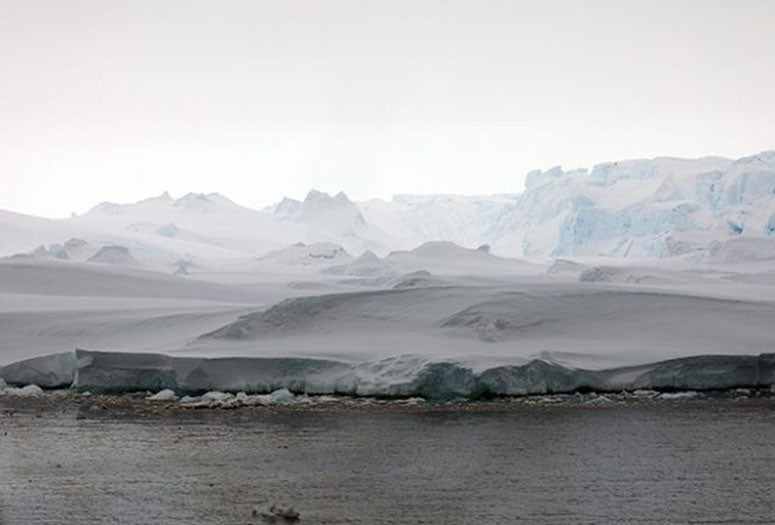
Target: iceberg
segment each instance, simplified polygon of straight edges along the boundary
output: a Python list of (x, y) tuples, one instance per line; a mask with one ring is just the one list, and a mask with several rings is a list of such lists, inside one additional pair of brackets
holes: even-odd
[(17, 397), (37, 397), (43, 395), (44, 391), (38, 385), (30, 384), (20, 388), (12, 387), (7, 387), (0, 390), (0, 395), (5, 395)]
[(174, 390), (169, 389), (165, 389), (160, 391), (155, 394), (148, 397), (145, 399), (152, 401), (172, 401), (176, 399), (176, 395)]

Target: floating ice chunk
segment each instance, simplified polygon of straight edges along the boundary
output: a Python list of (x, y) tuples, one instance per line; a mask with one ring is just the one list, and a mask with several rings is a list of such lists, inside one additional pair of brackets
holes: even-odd
[(21, 397), (37, 397), (43, 395), (43, 390), (38, 386), (34, 384), (30, 384), (20, 388), (9, 387), (2, 390), (2, 393), (6, 395)]
[(242, 406), (241, 400), (235, 397), (225, 400), (211, 403), (211, 406), (226, 409), (233, 409)]
[[(236, 395), (235, 399), (240, 402), (241, 405), (246, 406), (271, 405), (278, 402), (272, 394), (259, 394), (249, 395), (244, 392), (241, 392)], [(280, 392), (279, 390), (275, 392)]]
[(42, 396), (44, 392), (40, 386), (34, 384), (30, 384), (25, 386), (20, 389), (20, 395), (24, 396), (33, 397)]
[(235, 397), (233, 394), (217, 391), (209, 391), (201, 396), (201, 401), (212, 402), (223, 402), (231, 400)]
[(408, 405), (419, 405), (425, 403), (425, 399), (421, 397), (412, 397), (410, 398), (409, 398), (397, 401), (401, 404)]
[(4, 379), (0, 377), (0, 391), (4, 390), (8, 386)]
[(188, 407), (195, 408), (216, 408), (231, 409), (243, 406), (266, 406), (280, 403), (285, 404), (289, 403), (287, 395), (295, 399), (293, 395), (286, 390), (287, 394), (277, 390), (278, 398), (284, 401), (278, 401), (271, 394), (261, 395), (249, 395), (244, 392), (240, 392), (235, 395), (229, 393), (214, 391), (208, 392), (201, 396), (185, 396), (180, 399), (180, 403)]
[(527, 401), (540, 404), (550, 404), (559, 403), (563, 401), (563, 399), (557, 396), (539, 396), (535, 397), (532, 397)]
[(655, 397), (659, 395), (657, 391), (646, 389), (637, 389), (632, 392), (632, 396), (639, 397)]
[(319, 404), (328, 403), (335, 403), (344, 399), (336, 396), (326, 395), (322, 395), (320, 396), (316, 396), (312, 401)]
[(692, 391), (685, 392), (667, 393), (662, 393), (659, 397), (660, 400), (672, 401), (675, 400), (683, 400), (692, 399), (698, 397), (699, 393)]
[(209, 408), (213, 406), (219, 402), (214, 402), (202, 400), (202, 398), (198, 396), (196, 397), (184, 396), (180, 401), (182, 405), (188, 408)]
[(252, 396), (247, 396), (243, 399), (241, 399), (241, 404), (244, 406), (264, 406), (273, 404), (274, 402), (270, 395), (250, 395)]
[(590, 405), (601, 405), (613, 403), (615, 401), (610, 398), (604, 395), (600, 395), (602, 396), (597, 396), (592, 398), (585, 402), (585, 404)]
[(298, 401), (294, 395), (287, 389), (283, 388), (278, 390), (273, 391), (270, 395), (271, 399), (276, 403), (281, 404), (293, 404)]
[(174, 401), (177, 397), (174, 391), (170, 389), (164, 389), (151, 396), (150, 396), (145, 399), (152, 401)]

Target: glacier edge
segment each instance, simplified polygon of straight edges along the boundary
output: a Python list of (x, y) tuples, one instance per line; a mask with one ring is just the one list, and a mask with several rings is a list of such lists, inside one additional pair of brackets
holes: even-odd
[(356, 364), (327, 359), (259, 357), (221, 357), (215, 358), (181, 357), (149, 353), (103, 352), (79, 349), (12, 363), (0, 369), (0, 378), (12, 385), (36, 384), (45, 388), (70, 388), (80, 391), (116, 394), (133, 391), (172, 389), (179, 393), (194, 394), (212, 390), (253, 393), (265, 393), (285, 387), (294, 393), (394, 397), (421, 396), (431, 400), (458, 398), (474, 399), (492, 397), (574, 392), (579, 390), (605, 392), (641, 389), (668, 390), (711, 390), (744, 387), (767, 387), (775, 384), (775, 352), (756, 355), (704, 355), (665, 360), (647, 364), (598, 370), (571, 368), (541, 360), (533, 360), (521, 365), (495, 366), (476, 373), (460, 363), (445, 361), (431, 361), (420, 356), (406, 355)]

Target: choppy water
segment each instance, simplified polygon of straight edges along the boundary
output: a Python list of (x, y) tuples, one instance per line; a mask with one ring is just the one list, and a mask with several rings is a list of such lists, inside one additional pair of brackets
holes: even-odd
[(650, 406), (585, 408), (573, 407), (525, 407), (508, 411), (365, 413), (261, 410), (173, 412), (167, 414), (86, 412), (85, 419), (76, 408), (18, 409), (13, 416), (0, 411), (0, 523), (132, 523), (217, 524), (262, 523), (250, 515), (253, 507), (286, 501), (301, 511), (302, 523), (429, 523), (450, 524), (507, 523), (772, 523), (775, 519), (775, 403), (731, 402)]

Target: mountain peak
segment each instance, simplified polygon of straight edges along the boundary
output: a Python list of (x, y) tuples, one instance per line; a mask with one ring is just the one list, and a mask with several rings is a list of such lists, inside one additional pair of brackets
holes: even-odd
[(209, 202), (210, 198), (204, 193), (199, 193), (189, 192), (182, 197), (176, 200), (176, 202), (194, 202), (198, 201), (203, 202)]
[(312, 188), (307, 194), (305, 198), (305, 202), (307, 201), (326, 200), (331, 200), (343, 202), (352, 202), (344, 191), (340, 191), (334, 195)]
[(292, 220), (298, 217), (303, 205), (304, 204), (300, 201), (286, 197), (284, 197), (281, 202), (274, 206), (272, 213), (274, 217), (283, 220)]
[(173, 202), (173, 206), (189, 210), (204, 209), (210, 209), (216, 207), (238, 207), (235, 203), (226, 197), (218, 193), (195, 193), (191, 192), (178, 199)]
[(344, 192), (338, 192), (333, 198), (330, 194), (313, 189), (307, 195), (299, 211), (298, 216), (299, 220), (311, 223), (320, 221), (327, 222), (334, 221), (343, 226), (347, 225), (359, 227), (364, 226), (365, 222), (358, 207), (351, 201)]

